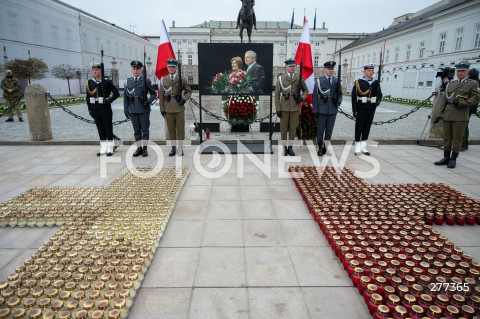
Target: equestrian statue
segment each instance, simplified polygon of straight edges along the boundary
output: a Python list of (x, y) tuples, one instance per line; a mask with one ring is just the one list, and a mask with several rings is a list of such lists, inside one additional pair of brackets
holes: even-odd
[(242, 44), (243, 42), (243, 30), (245, 29), (247, 30), (248, 40), (249, 44), (251, 42), (251, 38), (252, 28), (256, 28), (254, 29), (257, 30), (255, 13), (253, 7), (255, 4), (255, 0), (242, 0), (242, 7), (239, 12), (237, 19), (237, 24), (236, 28), (240, 28), (240, 33), (239, 33)]

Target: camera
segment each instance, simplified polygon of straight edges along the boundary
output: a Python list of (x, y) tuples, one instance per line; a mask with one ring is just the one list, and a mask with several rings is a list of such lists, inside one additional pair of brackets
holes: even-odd
[(451, 81), (454, 77), (455, 72), (455, 68), (447, 67), (443, 67), (445, 68), (439, 68), (436, 74), (436, 77), (440, 77), (442, 79), (447, 78)]

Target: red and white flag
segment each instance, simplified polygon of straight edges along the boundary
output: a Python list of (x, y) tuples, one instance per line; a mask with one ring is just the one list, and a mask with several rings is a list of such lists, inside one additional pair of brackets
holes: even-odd
[(160, 36), (160, 40), (158, 49), (156, 69), (155, 75), (159, 80), (163, 76), (168, 74), (167, 64), (167, 60), (172, 58), (175, 59), (175, 55), (171, 44), (164, 21), (162, 18)]
[(302, 32), (298, 47), (296, 52), (295, 59), (296, 64), (299, 65), (302, 63), (302, 76), (310, 93), (309, 92), (309, 97), (312, 93), (314, 88), (314, 75), (312, 54), (310, 40), (309, 30), (309, 26), (308, 21), (305, 21)]

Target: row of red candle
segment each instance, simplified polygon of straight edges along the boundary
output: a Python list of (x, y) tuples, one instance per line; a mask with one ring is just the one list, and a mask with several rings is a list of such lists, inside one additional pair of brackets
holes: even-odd
[[(329, 241), (332, 246), (332, 247), (339, 258), (345, 260), (345, 255), (346, 249), (340, 249), (349, 246), (342, 245), (338, 245), (336, 244), (341, 243), (345, 243), (341, 241), (333, 241), (333, 236), (328, 236), (331, 232), (336, 232), (336, 231), (328, 227), (322, 227), (322, 231), (327, 235), (327, 238), (330, 237)], [(323, 219), (319, 217), (317, 213), (318, 211), (318, 205), (315, 209), (313, 209), (310, 204), (310, 210), (319, 224), (319, 225), (324, 226), (325, 216), (329, 216), (328, 214), (322, 215)], [(313, 198), (310, 196), (306, 196), (305, 192), (306, 188), (304, 187), (299, 187), (300, 184), (301, 186), (301, 180), (295, 180), (295, 184), (296, 183), (298, 188), (307, 204), (311, 203), (307, 201), (307, 197), (310, 201)], [(355, 272), (351, 273), (353, 274), (350, 274), (354, 283), (358, 280), (357, 285), (360, 283), (360, 278), (359, 274), (355, 274)], [(415, 283), (418, 279), (413, 276), (409, 275), (405, 275), (408, 276), (407, 279), (410, 279), (410, 287), (411, 289), (412, 285), (416, 285)], [(366, 269), (372, 270), (367, 266), (373, 266), (373, 262), (378, 260), (368, 260), (366, 259), (363, 261), (367, 263), (364, 266), (368, 267)], [(378, 274), (378, 276), (373, 276), (375, 282), (379, 281), (377, 279), (381, 279), (385, 280), (384, 283), (386, 283), (386, 279)], [(458, 302), (454, 305), (450, 305), (453, 307), (458, 306), (469, 306), (460, 304)], [(380, 253), (380, 251), (370, 251), (371, 254), (378, 253)], [(393, 314), (392, 309), (389, 309), (389, 312), (386, 314)], [(343, 235), (345, 236), (349, 235), (348, 231), (345, 233), (344, 231)], [(362, 270), (363, 273), (364, 268), (357, 267), (356, 269)], [(389, 264), (385, 262), (381, 264), (384, 266)], [(359, 252), (364, 254), (367, 251), (362, 251), (364, 252)], [(480, 289), (476, 289), (479, 293), (480, 293)], [(355, 257), (359, 257), (358, 253)], [(474, 264), (478, 267), (478, 263)], [(359, 248), (355, 244), (354, 248), (355, 247)], [(381, 254), (376, 254), (381, 257)], [(372, 315), (375, 311), (377, 310), (373, 311), (372, 310)], [(327, 218), (326, 220), (331, 221), (332, 221)], [(373, 240), (372, 243), (376, 241), (377, 240)], [(373, 238), (376, 239), (382, 239), (380, 238)], [(469, 259), (471, 263), (472, 261), (473, 260)], [(406, 269), (409, 269), (405, 267), (402, 268)], [(398, 265), (402, 267), (402, 264)], [(423, 286), (419, 286), (417, 283), (417, 286), (421, 287)], [(391, 269), (393, 268), (389, 267), (391, 271)], [(424, 276), (425, 276), (423, 272), (422, 274)], [(382, 285), (379, 286), (383, 288)], [(383, 281), (381, 280), (380, 280), (381, 283)], [(429, 309), (425, 309), (423, 310), (427, 310)], [(344, 205), (347, 206), (348, 208), (348, 205)], [(327, 226), (331, 226), (331, 223), (330, 225)], [(391, 261), (392, 259), (388, 260)], [(382, 288), (382, 293), (383, 291), (383, 289)], [(357, 243), (354, 241), (353, 241), (353, 242)], [(474, 306), (474, 304), (471, 305)], [(346, 229), (341, 229), (344, 230)], [(415, 255), (418, 256), (420, 255)], [(345, 262), (344, 265), (345, 267)], [(478, 270), (477, 273), (478, 275)], [(476, 278), (479, 279), (480, 279), (480, 278)]]

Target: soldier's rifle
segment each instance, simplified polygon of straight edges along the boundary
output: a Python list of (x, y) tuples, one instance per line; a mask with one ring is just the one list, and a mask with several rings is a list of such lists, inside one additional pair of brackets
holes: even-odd
[(103, 102), (104, 104), (106, 99), (105, 94), (105, 89), (104, 84), (105, 78), (104, 61), (103, 63), (104, 52), (102, 48), (101, 51), (101, 61), (100, 65), (101, 75), (101, 84), (102, 94)]
[(178, 63), (178, 72), (179, 82), (180, 90), (178, 95), (176, 96), (177, 102), (180, 102), (182, 99), (182, 92), (183, 88), (182, 77), (182, 65), (179, 61)]
[(383, 60), (382, 62), (382, 51), (380, 51), (380, 59), (378, 72), (377, 77), (378, 82), (379, 82), (378, 87), (379, 93), (380, 91), (380, 87), (382, 71), (382, 66), (383, 68), (382, 64)]
[(338, 71), (338, 75), (336, 91), (335, 104), (338, 100), (338, 96), (341, 95), (341, 60), (342, 62), (341, 55), (341, 51), (339, 51), (339, 60)]
[(146, 61), (146, 46), (144, 46), (144, 51), (143, 68), (142, 72), (143, 82), (143, 87), (144, 85), (143, 92), (143, 101), (144, 105), (145, 105), (149, 104), (147, 102), (147, 80)]

